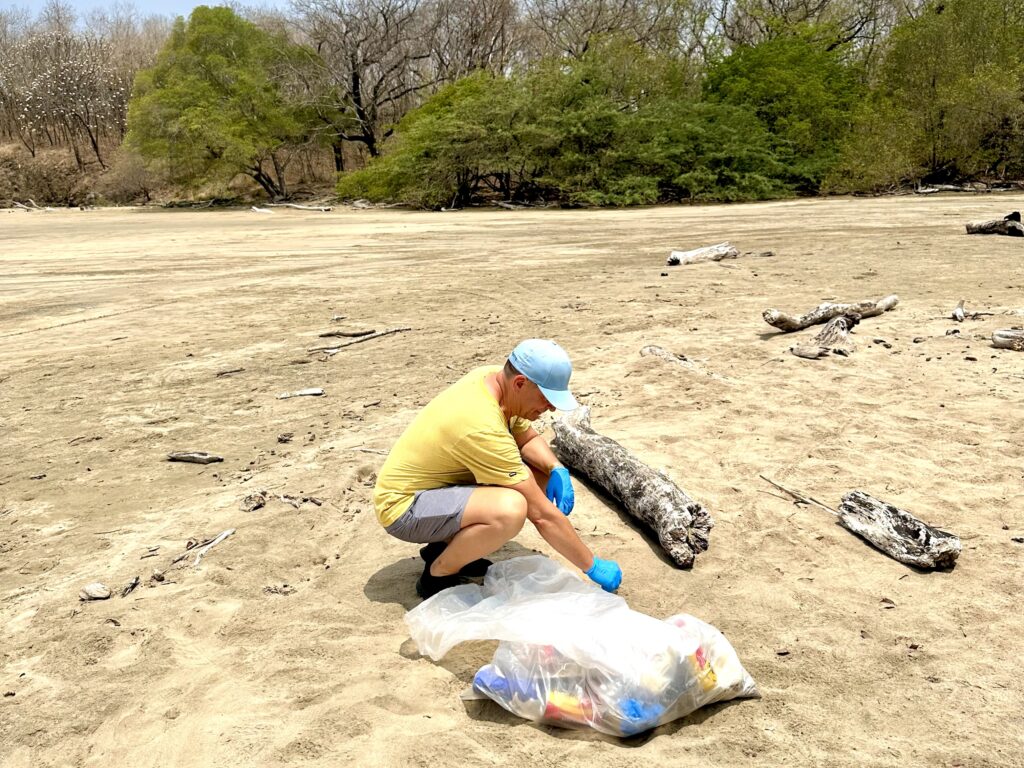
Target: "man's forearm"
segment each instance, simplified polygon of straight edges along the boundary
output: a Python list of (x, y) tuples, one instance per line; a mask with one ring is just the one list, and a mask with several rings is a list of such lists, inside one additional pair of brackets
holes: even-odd
[(546, 474), (550, 474), (552, 468), (561, 465), (547, 441), (541, 435), (536, 435), (520, 448), (520, 452), (523, 459), (528, 465), (540, 470)]
[(569, 520), (554, 508), (555, 515), (543, 515), (536, 518), (530, 518), (540, 535), (560, 554), (581, 570), (586, 571), (590, 569), (594, 563), (594, 556), (589, 548), (579, 537)]
[(569, 519), (558, 510), (546, 497), (532, 477), (512, 487), (525, 497), (528, 507), (527, 512), (528, 518), (540, 534), (557, 552), (583, 571), (589, 570), (594, 563), (594, 556), (588, 547), (579, 537)]

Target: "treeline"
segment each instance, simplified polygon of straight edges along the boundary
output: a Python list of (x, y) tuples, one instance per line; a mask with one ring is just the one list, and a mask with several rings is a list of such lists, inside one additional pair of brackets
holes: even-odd
[(291, 0), (288, 12), (200, 7), (188, 18), (141, 17), (122, 6), (79, 19), (65, 0), (52, 0), (39, 16), (0, 10), (0, 172), (0, 199), (35, 196), (54, 202), (81, 202), (84, 195), (128, 203), (161, 190), (165, 196), (220, 194), (244, 180), (274, 199), (335, 184), (340, 195), (435, 207), (468, 205), (485, 199), (613, 206), (669, 201), (760, 199), (798, 194), (889, 190), (912, 184), (1024, 178), (1024, 10), (1019, 0)]

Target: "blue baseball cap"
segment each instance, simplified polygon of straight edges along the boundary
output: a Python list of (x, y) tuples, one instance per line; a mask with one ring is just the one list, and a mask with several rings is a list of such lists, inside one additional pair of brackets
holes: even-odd
[(555, 341), (539, 339), (528, 339), (517, 345), (508, 358), (510, 363), (523, 375), (537, 386), (545, 397), (556, 409), (564, 411), (575, 409), (580, 406), (568, 388), (573, 366), (566, 352)]

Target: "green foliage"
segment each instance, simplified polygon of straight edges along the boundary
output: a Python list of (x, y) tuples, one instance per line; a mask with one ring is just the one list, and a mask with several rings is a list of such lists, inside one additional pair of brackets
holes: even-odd
[(931, 3), (922, 13), (899, 26), (892, 35), (873, 100), (890, 119), (881, 121), (879, 114), (863, 109), (832, 185), (838, 187), (882, 187), (912, 180), (945, 181), (982, 176), (1019, 175), (1024, 172), (1024, 59), (1019, 41), (1024, 37), (1024, 7), (1016, 0), (947, 0)]
[(474, 74), (444, 89), (402, 121), (385, 153), (360, 172), (342, 175), (338, 189), (341, 196), (396, 200), (428, 207), (463, 205), (488, 194), (511, 200), (552, 199), (567, 205), (637, 205), (669, 200), (723, 200), (756, 199), (787, 194), (790, 189), (778, 178), (785, 169), (772, 156), (771, 138), (750, 112), (726, 105), (700, 105), (693, 100), (696, 88), (686, 69), (674, 58), (647, 54), (614, 39), (596, 47), (579, 60), (548, 60), (516, 79)]
[(704, 83), (705, 98), (712, 102), (729, 104), (752, 110), (774, 138), (774, 151), (789, 168), (788, 177), (802, 192), (815, 192), (826, 174), (836, 161), (841, 143), (849, 132), (852, 112), (864, 93), (859, 70), (843, 62), (841, 47), (827, 44), (821, 31), (810, 28), (799, 28), (754, 46), (742, 46), (710, 69)]
[(180, 17), (154, 67), (138, 72), (129, 111), (129, 144), (173, 181), (193, 188), (210, 182), (226, 182), (242, 171), (254, 177), (273, 197), (283, 192), (283, 178), (262, 166), (268, 160), (276, 163), (275, 151), (302, 138), (307, 124), (301, 111), (286, 101), (276, 81), (275, 72), (291, 61), (301, 61), (301, 52), (283, 38), (270, 35), (225, 7), (197, 7), (186, 24)]

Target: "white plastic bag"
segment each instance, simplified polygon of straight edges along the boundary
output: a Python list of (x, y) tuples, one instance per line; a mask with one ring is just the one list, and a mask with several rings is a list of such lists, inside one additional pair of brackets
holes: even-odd
[(755, 683), (742, 666), (730, 643), (713, 627), (683, 613), (663, 622), (630, 609), (622, 598), (606, 593), (544, 556), (530, 556), (503, 561), (490, 567), (483, 586), (464, 585), (441, 592), (409, 612), (405, 618), (420, 652), (437, 661), (461, 641), (495, 639), (502, 641), (492, 660), (477, 673), (473, 687), (515, 714), (532, 720), (567, 727), (590, 727), (610, 735), (629, 736), (684, 716), (707, 704), (739, 697), (758, 697)]

